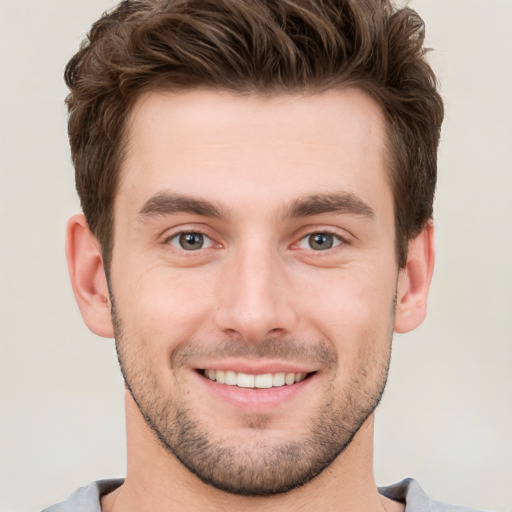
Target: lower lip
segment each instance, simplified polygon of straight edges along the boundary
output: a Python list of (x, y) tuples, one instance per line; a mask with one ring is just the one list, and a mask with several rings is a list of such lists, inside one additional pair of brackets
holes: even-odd
[(269, 388), (246, 388), (218, 383), (196, 372), (197, 377), (205, 387), (206, 386), (210, 393), (238, 408), (247, 411), (263, 412), (271, 410), (293, 400), (300, 393), (310, 386), (315, 378), (316, 374), (311, 374), (303, 380), (295, 384)]

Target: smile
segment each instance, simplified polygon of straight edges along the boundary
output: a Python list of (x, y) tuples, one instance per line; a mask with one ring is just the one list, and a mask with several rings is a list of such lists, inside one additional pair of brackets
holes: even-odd
[(302, 381), (310, 374), (306, 373), (288, 373), (282, 372), (259, 374), (256, 375), (228, 370), (219, 370), (207, 369), (203, 371), (203, 375), (213, 381), (230, 386), (236, 386), (244, 388), (251, 388), (266, 389), (274, 387), (289, 386)]

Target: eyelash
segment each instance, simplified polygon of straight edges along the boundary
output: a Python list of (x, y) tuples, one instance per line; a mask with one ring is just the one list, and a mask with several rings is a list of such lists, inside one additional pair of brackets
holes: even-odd
[[(165, 238), (164, 243), (166, 245), (170, 245), (176, 249), (188, 253), (193, 253), (208, 249), (214, 246), (215, 242), (210, 236), (200, 229), (191, 229), (176, 232)], [(308, 250), (317, 253), (327, 252), (340, 246), (348, 243), (346, 239), (334, 231), (327, 229), (321, 230), (313, 230), (303, 235), (298, 241), (294, 243), (295, 248)], [(333, 239), (332, 245), (316, 249), (316, 250), (309, 245), (309, 247), (301, 247), (302, 243), (310, 244), (311, 240), (315, 235), (332, 237)], [(196, 249), (193, 248), (187, 249), (183, 246), (181, 237), (185, 237), (188, 235), (197, 235), (202, 238), (200, 247)], [(204, 242), (208, 245), (205, 247)]]
[(308, 243), (308, 239), (316, 235), (324, 235), (328, 236), (333, 237), (334, 241), (332, 246), (321, 249), (316, 250), (310, 247), (298, 247), (304, 249), (309, 250), (315, 253), (319, 253), (326, 252), (339, 246), (344, 245), (348, 243), (346, 239), (335, 232), (331, 230), (327, 229), (320, 229), (311, 231), (302, 236), (295, 245), (298, 246), (302, 242)]
[[(197, 252), (202, 249), (207, 249), (213, 246), (215, 243), (211, 237), (204, 232), (198, 229), (192, 230), (183, 230), (175, 233), (169, 236), (164, 240), (164, 244), (170, 245), (174, 247), (179, 250), (192, 253), (193, 252)], [(195, 250), (191, 249), (188, 250), (181, 246), (177, 245), (180, 244), (180, 238), (188, 235), (198, 235), (204, 239), (208, 240), (208, 247), (202, 246)], [(171, 242), (176, 239), (177, 241), (176, 245)]]

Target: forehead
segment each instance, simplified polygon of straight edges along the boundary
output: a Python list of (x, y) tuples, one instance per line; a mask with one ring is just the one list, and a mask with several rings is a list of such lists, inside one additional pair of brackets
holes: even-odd
[(142, 201), (164, 189), (202, 196), (206, 194), (242, 205), (257, 196), (293, 201), (297, 195), (332, 192), (334, 187), (341, 191), (366, 193), (377, 184), (388, 189), (386, 166), (386, 125), (381, 109), (373, 99), (359, 89), (333, 89), (319, 94), (280, 94), (269, 97), (258, 95), (244, 95), (208, 90), (198, 90), (181, 93), (149, 92), (139, 98), (129, 117), (127, 152), (121, 175), (117, 198), (129, 193), (134, 201)]

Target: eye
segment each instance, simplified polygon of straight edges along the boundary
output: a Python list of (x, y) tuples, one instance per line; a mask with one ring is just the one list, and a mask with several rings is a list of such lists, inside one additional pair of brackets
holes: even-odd
[(318, 232), (316, 233), (312, 233), (306, 236), (299, 241), (298, 247), (302, 249), (311, 249), (315, 251), (324, 251), (330, 249), (339, 245), (343, 243), (342, 239), (332, 233), (326, 232)]
[(212, 240), (207, 236), (201, 233), (197, 232), (181, 232), (173, 236), (168, 239), (167, 242), (174, 247), (188, 251), (196, 251), (202, 249), (211, 247), (213, 244)]

